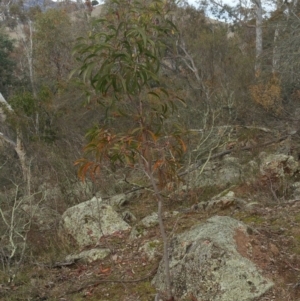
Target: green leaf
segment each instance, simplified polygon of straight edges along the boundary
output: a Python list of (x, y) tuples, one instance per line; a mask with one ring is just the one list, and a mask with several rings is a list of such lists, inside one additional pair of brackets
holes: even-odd
[(95, 65), (95, 62), (91, 62), (91, 63), (85, 65), (85, 67), (82, 74), (84, 82), (85, 81), (88, 79), (91, 79), (91, 75)]
[(176, 95), (176, 99), (179, 100), (182, 105), (184, 105), (184, 107), (187, 107), (187, 105), (184, 99), (177, 96)]
[(152, 91), (148, 92), (148, 95), (152, 95), (158, 98), (159, 100), (160, 98), (160, 96), (156, 93)]
[(69, 80), (72, 78), (75, 73), (79, 73), (80, 68), (79, 67), (74, 69), (70, 72), (69, 77), (68, 75)]
[(161, 87), (160, 86), (160, 91), (164, 93), (168, 98), (169, 96), (169, 94), (167, 90)]

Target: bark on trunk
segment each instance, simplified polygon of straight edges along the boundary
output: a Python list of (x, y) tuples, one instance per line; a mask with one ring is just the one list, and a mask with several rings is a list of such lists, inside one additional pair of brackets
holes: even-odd
[(259, 74), (261, 70), (261, 57), (263, 48), (262, 45), (262, 7), (261, 0), (253, 0), (254, 5), (255, 3), (256, 11), (256, 54), (255, 69), (256, 75), (260, 75)]
[[(23, 178), (24, 182), (26, 185), (26, 192), (29, 196), (31, 192), (31, 187), (30, 182), (31, 184), (30, 167), (28, 161), (27, 155), (23, 144), (20, 130), (17, 127), (16, 131), (17, 133), (16, 142), (11, 139), (11, 138), (0, 132), (0, 139), (1, 139), (9, 144), (13, 147), (17, 154), (19, 159), (22, 170)], [(1, 116), (2, 121), (5, 121), (6, 117), (5, 110), (9, 112), (14, 113), (13, 109), (11, 107), (0, 92), (0, 104), (2, 108)]]

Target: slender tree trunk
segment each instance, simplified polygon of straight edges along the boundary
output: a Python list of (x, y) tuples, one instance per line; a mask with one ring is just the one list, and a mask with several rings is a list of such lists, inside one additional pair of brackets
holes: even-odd
[(21, 138), (21, 134), (18, 128), (17, 130), (17, 134), (16, 145), (15, 150), (19, 158), (22, 170), (24, 182), (26, 183), (26, 191), (29, 196), (31, 193), (31, 177), (30, 166), (28, 161), (26, 152)]
[(262, 31), (262, 7), (261, 0), (253, 0), (254, 5), (255, 3), (256, 11), (256, 52), (255, 71), (257, 76), (259, 76), (261, 69), (261, 57), (263, 48)]
[(32, 23), (29, 19), (28, 25), (29, 29), (29, 47), (25, 47), (27, 48), (27, 57), (29, 69), (30, 80), (33, 93), (36, 98), (36, 91), (34, 82), (33, 67), (33, 36)]
[(279, 56), (277, 42), (279, 35), (279, 27), (277, 23), (276, 28), (274, 34), (274, 46), (273, 50), (272, 65), (272, 73), (275, 74), (278, 70), (279, 60)]
[(158, 203), (158, 219), (159, 225), (164, 247), (163, 255), (165, 271), (166, 291), (167, 296), (167, 300), (172, 300), (171, 279), (170, 271), (169, 252), (169, 245), (163, 221), (163, 211), (162, 209), (163, 201), (158, 189), (158, 188), (151, 172), (149, 175), (151, 183), (155, 193)]
[[(29, 76), (32, 92), (35, 99), (37, 99), (37, 93), (35, 85), (34, 75), (33, 60), (33, 29), (32, 22), (33, 21), (29, 20), (27, 26), (28, 24), (28, 37), (27, 35), (24, 35), (22, 39), (23, 45), (25, 50), (25, 54), (27, 59), (29, 72)], [(39, 114), (40, 113), (36, 112), (35, 121), (35, 129), (37, 135), (39, 132)], [(23, 31), (25, 31), (24, 28)], [(26, 37), (26, 36), (27, 36), (27, 40)]]
[[(276, 24), (276, 28), (275, 29), (273, 42), (274, 44), (272, 62), (272, 72), (273, 74), (277, 73), (279, 65), (279, 53), (277, 43), (279, 36), (279, 24)], [(282, 9), (283, 1), (281, 0), (277, 0), (276, 3), (276, 10), (279, 11)]]
[[(172, 300), (171, 281), (170, 271), (169, 252), (169, 248), (168, 237), (167, 237), (163, 221), (163, 213), (162, 208), (163, 204), (163, 200), (158, 187), (154, 178), (151, 165), (152, 159), (151, 153), (149, 149), (148, 144), (147, 138), (145, 132), (142, 130), (146, 128), (142, 117), (140, 121), (141, 130), (143, 131), (142, 137), (144, 148), (143, 154), (142, 154), (141, 158), (143, 161), (144, 170), (145, 174), (149, 177), (152, 188), (153, 187), (154, 191), (158, 204), (158, 219), (160, 231), (162, 238), (164, 247), (163, 256), (165, 271), (166, 292), (167, 296), (167, 300)], [(143, 102), (139, 99), (139, 112), (140, 116), (143, 116)]]
[[(22, 140), (20, 129), (19, 130), (18, 126), (16, 130), (17, 134), (16, 142), (14, 141), (4, 134), (0, 132), (0, 139), (1, 139), (9, 144), (13, 147), (17, 154), (20, 162), (23, 176), (23, 179), (26, 185), (26, 192), (29, 196), (31, 192), (31, 174), (27, 156)], [(14, 113), (13, 109), (11, 107), (0, 92), (0, 104), (2, 107), (2, 114), (1, 112), (2, 118), (3, 123), (6, 119), (5, 110), (9, 112)]]

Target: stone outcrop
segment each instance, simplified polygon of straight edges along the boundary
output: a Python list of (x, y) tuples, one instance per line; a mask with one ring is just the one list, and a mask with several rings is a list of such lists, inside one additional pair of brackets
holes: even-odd
[(71, 236), (77, 243), (81, 247), (83, 247), (97, 244), (102, 236), (111, 235), (116, 232), (130, 230), (131, 228), (119, 215), (112, 207), (102, 202), (101, 198), (94, 197), (90, 200), (69, 208), (65, 211), (62, 217), (61, 228), (61, 232)]
[(233, 206), (243, 206), (245, 205), (245, 201), (236, 197), (234, 192), (225, 190), (225, 191), (215, 196), (210, 200), (206, 202), (201, 202), (193, 206), (195, 210), (207, 210), (211, 209), (216, 208), (224, 209)]
[(200, 168), (194, 171), (189, 175), (190, 183), (191, 187), (197, 187), (214, 186), (223, 187), (234, 184), (238, 182), (242, 179), (243, 174), (243, 170), (242, 166), (239, 161), (239, 159), (228, 155), (226, 155), (221, 162), (208, 162), (203, 170)]
[[(211, 218), (204, 224), (197, 225), (190, 230), (174, 237), (170, 243), (170, 267), (173, 291), (175, 299), (181, 301), (191, 298), (194, 300), (211, 301), (231, 301), (235, 300), (244, 301), (250, 301), (261, 296), (273, 286), (273, 282), (262, 276), (261, 272), (252, 261), (241, 255), (237, 238), (237, 234), (247, 237), (247, 226), (240, 222), (229, 217), (221, 216), (216, 216)], [(163, 261), (161, 262), (157, 274), (152, 282), (158, 291), (165, 292), (164, 267)]]
[(291, 156), (283, 154), (272, 154), (268, 155), (265, 153), (261, 153), (260, 156), (261, 159), (260, 170), (261, 175), (265, 176), (269, 178), (281, 178), (285, 176), (292, 176), (297, 172), (299, 167), (297, 162), (293, 156)]

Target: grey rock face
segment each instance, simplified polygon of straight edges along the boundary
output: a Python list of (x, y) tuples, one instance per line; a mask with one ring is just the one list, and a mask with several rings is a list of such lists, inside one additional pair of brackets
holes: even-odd
[(195, 187), (216, 186), (224, 187), (225, 186), (234, 184), (238, 182), (242, 179), (243, 174), (242, 167), (240, 164), (238, 159), (230, 156), (225, 156), (219, 167), (218, 164), (212, 162), (208, 162), (205, 167), (203, 171), (200, 169), (192, 172), (190, 176), (191, 181), (190, 185)]
[(126, 195), (122, 193), (123, 194), (119, 194), (114, 196), (109, 199), (109, 205), (110, 205), (114, 207), (120, 207), (126, 203), (127, 199)]
[(299, 166), (298, 167), (298, 163), (293, 156), (290, 156), (282, 154), (270, 154), (272, 155), (260, 156), (262, 160), (260, 167), (260, 171), (262, 175), (265, 175), (271, 178), (272, 177), (278, 177), (276, 178), (287, 176), (285, 175), (291, 176), (295, 174), (298, 170)]
[(90, 200), (69, 208), (63, 213), (61, 227), (63, 232), (72, 236), (81, 247), (97, 244), (100, 238), (105, 235), (110, 235), (117, 231), (124, 231), (132, 228), (113, 210), (111, 206), (102, 203), (101, 199), (95, 197)]
[[(247, 236), (247, 227), (242, 223), (229, 217), (219, 216), (211, 217), (205, 224), (195, 226), (190, 230), (175, 237), (170, 243), (170, 266), (173, 292), (176, 300), (187, 300), (186, 298), (193, 296), (196, 300), (209, 301), (250, 301), (260, 296), (273, 286), (272, 282), (262, 276), (260, 272), (250, 260), (242, 256), (237, 250), (235, 239), (235, 234), (237, 230), (242, 232)], [(161, 262), (158, 272), (153, 281), (158, 291), (165, 291), (164, 268), (163, 262)]]

